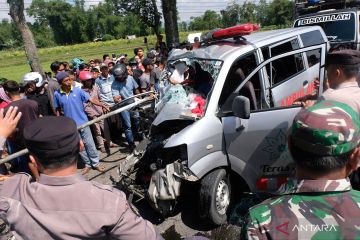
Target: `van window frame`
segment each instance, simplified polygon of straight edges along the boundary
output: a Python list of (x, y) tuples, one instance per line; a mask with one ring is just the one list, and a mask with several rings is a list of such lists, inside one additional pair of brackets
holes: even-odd
[[(299, 53), (301, 53), (317, 49), (321, 49), (321, 51), (326, 53), (327, 46), (326, 42), (322, 44), (316, 45), (308, 47), (304, 47), (290, 52), (284, 53), (268, 59), (260, 63), (259, 64), (243, 81), (239, 86), (238, 88), (233, 91), (235, 92), (239, 92), (240, 90), (245, 84), (248, 81), (256, 74), (260, 71), (268, 64), (272, 61), (288, 56)], [(325, 62), (325, 56), (326, 55), (322, 54), (320, 60), (319, 74), (320, 78), (324, 79), (324, 70), (323, 70), (325, 66), (320, 64)], [(287, 108), (299, 107), (297, 106), (286, 106), (284, 107), (271, 107), (267, 109), (260, 109), (255, 111), (251, 111), (251, 113), (253, 112), (257, 112), (273, 110), (277, 110)], [(319, 91), (321, 94), (323, 89), (322, 84), (320, 84)], [(271, 90), (274, 86), (271, 86), (270, 89)]]

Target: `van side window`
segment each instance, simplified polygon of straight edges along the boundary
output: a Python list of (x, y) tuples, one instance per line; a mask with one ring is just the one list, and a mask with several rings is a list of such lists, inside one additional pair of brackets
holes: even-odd
[(320, 62), (321, 52), (319, 49), (315, 49), (317, 50), (314, 50), (306, 52), (306, 55), (308, 63), (309, 68), (315, 65)]
[(234, 62), (230, 69), (226, 79), (224, 85), (222, 92), (220, 96), (219, 104), (221, 115), (227, 115), (232, 112), (232, 104), (233, 100), (236, 96), (241, 95), (248, 97), (250, 101), (251, 110), (256, 110), (261, 100), (261, 88), (260, 81), (258, 73), (250, 79), (248, 83), (247, 83), (236, 93), (235, 91), (240, 85), (247, 76), (255, 69), (257, 65), (256, 58), (254, 52)]
[[(267, 71), (271, 85), (276, 85), (282, 82), (304, 70), (305, 70), (305, 67), (303, 59), (302, 54), (299, 53), (276, 60), (274, 60), (271, 64), (267, 65)], [(295, 50), (300, 48), (300, 46), (297, 38), (293, 39), (273, 47), (271, 46), (265, 47), (261, 49), (263, 54), (264, 60), (288, 52)]]
[(303, 43), (304, 47), (307, 47), (324, 43), (324, 40), (322, 34), (318, 30), (307, 32), (299, 35)]

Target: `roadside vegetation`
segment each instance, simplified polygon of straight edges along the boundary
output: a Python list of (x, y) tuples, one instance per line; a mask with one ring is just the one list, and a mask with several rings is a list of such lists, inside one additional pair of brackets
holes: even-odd
[[(98, 58), (105, 54), (116, 54), (125, 53), (133, 57), (133, 48), (141, 46), (146, 49), (143, 39), (147, 36), (149, 48), (155, 45), (156, 35), (161, 33), (165, 36), (162, 24), (157, 21), (158, 13), (150, 1), (132, 1), (130, 5), (128, 0), (106, 0), (100, 4), (85, 10), (84, 0), (74, 0), (74, 5), (64, 0), (33, 0), (31, 6), (25, 11), (36, 20), (28, 24), (34, 36), (41, 63), (45, 72), (50, 71), (49, 66), (52, 61), (59, 60), (70, 61), (73, 57), (78, 57), (87, 61), (92, 58)], [(234, 1), (230, 1), (225, 9), (219, 13), (209, 10), (205, 11), (203, 15), (191, 18), (189, 22), (179, 22), (178, 25), (180, 42), (184, 41), (189, 32), (204, 32), (209, 29), (230, 27), (238, 24), (250, 22), (260, 24), (263, 30), (267, 30), (290, 27), (293, 21), (294, 7), (294, 2), (290, 0), (274, 0), (270, 2), (261, 0), (255, 4), (249, 1), (239, 4)], [(31, 71), (25, 55), (23, 43), (19, 32), (12, 21), (3, 20), (0, 24), (0, 57), (1, 63), (0, 68), (0, 78), (19, 80), (25, 72)], [(129, 35), (137, 35), (136, 39), (128, 40), (124, 38)], [(101, 39), (107, 41), (93, 42), (94, 39)]]

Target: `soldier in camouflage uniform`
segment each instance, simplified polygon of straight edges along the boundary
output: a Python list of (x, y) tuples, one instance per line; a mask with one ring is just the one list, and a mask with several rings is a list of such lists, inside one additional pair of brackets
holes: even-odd
[(288, 182), (279, 189), (279, 197), (271, 198), (256, 206), (251, 208), (245, 225), (242, 229), (244, 238), (251, 239), (327, 239), (360, 239), (360, 192), (353, 190), (347, 176), (353, 171), (357, 169), (360, 155), (359, 141), (360, 137), (360, 122), (358, 114), (346, 104), (327, 100), (319, 102), (313, 106), (303, 110), (295, 117), (289, 138), (289, 148), (296, 165), (296, 179)]

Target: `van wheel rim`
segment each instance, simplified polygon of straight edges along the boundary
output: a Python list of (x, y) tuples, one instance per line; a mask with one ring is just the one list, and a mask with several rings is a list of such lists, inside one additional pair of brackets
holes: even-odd
[(224, 180), (221, 180), (218, 185), (216, 193), (216, 209), (220, 215), (225, 215), (230, 202), (229, 192), (229, 188), (227, 184)]

